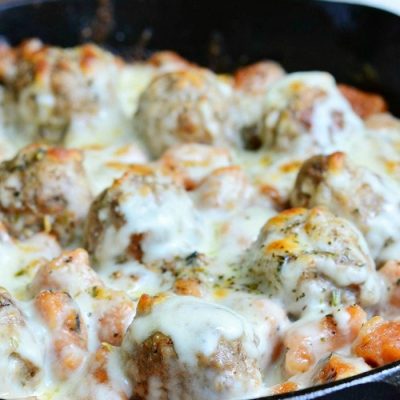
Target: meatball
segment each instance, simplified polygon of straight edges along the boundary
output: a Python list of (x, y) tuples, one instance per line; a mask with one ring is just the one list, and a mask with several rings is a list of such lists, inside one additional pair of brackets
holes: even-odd
[(44, 361), (44, 350), (36, 340), (25, 320), (23, 313), (17, 306), (15, 301), (5, 289), (0, 288), (0, 363), (1, 367), (0, 382), (1, 393), (14, 397), (26, 396), (31, 394), (40, 382), (43, 373), (41, 367)]
[(158, 156), (172, 145), (183, 143), (197, 143), (221, 145), (235, 141), (235, 123), (231, 108), (231, 87), (220, 80), (210, 71), (198, 69), (187, 70), (169, 73), (156, 78), (151, 83), (141, 96), (135, 121), (139, 134), (143, 137), (154, 156)]
[(211, 208), (222, 209), (228, 211), (237, 209), (248, 205), (255, 192), (243, 170), (238, 166), (231, 166), (216, 169), (202, 181), (194, 193), (199, 207), (213, 209)]
[(316, 311), (329, 312), (337, 305), (358, 303), (363, 306), (375, 305), (381, 298), (383, 282), (378, 275), (364, 239), (360, 232), (347, 220), (337, 217), (324, 208), (315, 208), (308, 210), (299, 208), (286, 210), (269, 220), (262, 229), (257, 239), (245, 254), (242, 261), (241, 270), (245, 277), (256, 283), (259, 290), (282, 299), (288, 311), (295, 316)]
[(258, 366), (258, 338), (243, 318), (228, 308), (188, 296), (161, 296), (154, 298), (144, 295), (139, 302), (138, 313), (129, 329), (122, 346), (126, 372), (135, 384), (134, 397), (140, 399), (156, 397), (160, 399), (177, 398), (214, 399), (243, 397), (261, 387), (261, 376)]
[(0, 209), (1, 217), (10, 233), (19, 238), (27, 238), (38, 232), (43, 231), (54, 234), (64, 245), (80, 235), (81, 227), (90, 206), (91, 196), (82, 164), (82, 156), (78, 151), (59, 148), (53, 148), (42, 145), (32, 145), (22, 149), (13, 159), (0, 163)]
[(356, 135), (362, 131), (362, 122), (336, 87), (334, 79), (327, 73), (312, 72), (308, 73), (299, 73), (291, 74), (277, 82), (266, 94), (264, 106), (264, 111), (260, 127), (260, 137), (265, 146), (278, 151), (303, 153), (318, 152), (326, 152), (345, 147), (351, 135)]
[(97, 263), (111, 261), (124, 262), (128, 260), (134, 260), (145, 263), (149, 263), (161, 260), (171, 260), (177, 257), (185, 257), (197, 250), (201, 240), (201, 225), (190, 199), (184, 189), (174, 184), (171, 180), (160, 176), (145, 168), (134, 168), (96, 198), (91, 207), (85, 230), (86, 247)]
[[(89, 44), (70, 49), (64, 49), (46, 46), (38, 40), (30, 40), (13, 49), (9, 49), (4, 56), (0, 63), (0, 83), (5, 86), (6, 105), (9, 109), (7, 115), (16, 117), (13, 122), (18, 130), (24, 132), (29, 140), (41, 139), (51, 143), (62, 143), (75, 120), (77, 116), (82, 116), (101, 127), (108, 123), (107, 129), (120, 128), (122, 117), (113, 119), (110, 127), (110, 110), (119, 111), (120, 106), (117, 94), (118, 80), (123, 63), (121, 60), (93, 45)], [(79, 130), (82, 136), (82, 125)], [(91, 128), (89, 123), (85, 128)]]
[(187, 190), (193, 190), (198, 186), (202, 179), (218, 168), (226, 167), (232, 164), (233, 157), (230, 151), (226, 148), (193, 143), (183, 144), (174, 146), (167, 150), (159, 160), (161, 167), (173, 174), (181, 181)]
[(304, 163), (297, 177), (296, 183), (291, 195), (291, 204), (295, 207), (313, 207), (319, 205), (328, 207), (334, 214), (352, 221), (364, 235), (372, 256), (380, 262), (397, 255), (391, 250), (400, 240), (400, 192), (397, 187), (388, 180), (364, 168), (353, 165), (344, 153), (334, 153), (327, 156), (314, 156)]

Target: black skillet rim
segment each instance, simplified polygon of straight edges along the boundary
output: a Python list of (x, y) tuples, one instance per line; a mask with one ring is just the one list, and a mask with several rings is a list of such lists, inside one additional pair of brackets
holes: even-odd
[[(369, 383), (374, 383), (383, 382), (395, 387), (400, 387), (400, 361), (394, 363), (378, 368), (373, 369), (364, 373), (335, 382), (303, 389), (295, 392), (264, 397), (254, 398), (260, 400), (277, 400), (292, 399), (303, 400), (323, 398), (328, 394), (338, 395), (337, 399), (344, 399), (346, 395), (345, 390)], [(60, 3), (64, 0), (5, 0), (0, 5), (0, 14), (4, 11), (21, 7), (33, 5), (40, 5), (48, 3)], [(385, 13), (389, 15), (395, 15), (394, 13), (373, 6), (361, 4), (352, 4), (353, 7), (375, 10), (376, 12)], [(324, 1), (324, 3), (333, 7), (340, 7), (340, 4), (349, 4), (345, 2)], [(400, 391), (398, 388), (396, 392), (394, 399), (400, 398)], [(315, 0), (301, 0), (304, 2), (315, 3)], [(399, 18), (399, 25), (400, 23), (400, 15)]]

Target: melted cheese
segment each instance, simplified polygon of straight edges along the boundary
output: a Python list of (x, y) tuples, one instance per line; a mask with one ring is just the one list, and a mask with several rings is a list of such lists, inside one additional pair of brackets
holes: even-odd
[[(400, 128), (395, 124), (381, 128), (367, 126), (354, 114), (328, 74), (315, 72), (289, 75), (273, 86), (257, 108), (267, 110), (263, 124), (269, 128), (274, 127), (280, 118), (278, 114), (287, 108), (288, 91), (297, 85), (313, 86), (327, 92), (328, 96), (316, 104), (311, 115), (311, 134), (315, 139), (310, 149), (308, 137), (299, 135), (294, 144), (281, 139), (292, 149), (284, 151), (266, 146), (257, 151), (223, 148), (208, 157), (207, 145), (196, 153), (196, 146), (182, 149), (173, 148), (159, 160), (151, 162), (145, 145), (135, 130), (134, 118), (140, 97), (152, 79), (161, 72), (155, 67), (138, 63), (122, 67), (117, 86), (117, 108), (101, 109), (94, 118), (78, 114), (71, 120), (64, 145), (81, 149), (84, 155), (84, 165), (92, 194), (97, 196), (136, 164), (148, 164), (161, 170), (171, 168), (171, 159), (178, 164), (179, 179), (191, 183), (182, 197), (173, 191), (164, 191), (157, 200), (147, 192), (141, 195), (128, 186), (118, 210), (124, 217), (120, 228), (108, 228), (97, 256), (101, 260), (96, 271), (105, 288), (124, 291), (135, 305), (141, 294), (155, 295), (173, 290), (177, 279), (186, 273), (202, 278), (203, 299), (169, 294), (168, 299), (154, 306), (150, 313), (134, 318), (121, 348), (108, 345), (109, 354), (100, 384), (91, 374), (93, 358), (101, 345), (98, 333), (102, 328), (97, 314), (106, 306), (93, 294), (98, 288), (69, 293), (78, 306), (88, 331), (88, 352), (85, 363), (66, 381), (61, 383), (53, 374), (52, 365), (56, 362), (50, 351), (50, 334), (35, 309), (29, 286), (41, 263), (58, 256), (61, 250), (54, 239), (41, 233), (25, 241), (14, 240), (1, 232), (0, 249), (1, 260), (0, 281), (16, 300), (27, 323), (18, 332), (18, 343), (14, 343), (0, 330), (0, 397), (35, 396), (42, 400), (130, 398), (136, 386), (127, 375), (123, 353), (130, 353), (133, 347), (159, 331), (170, 337), (179, 359), (190, 368), (197, 366), (199, 354), (209, 358), (215, 351), (221, 338), (229, 342), (240, 340), (246, 357), (255, 361), (263, 382), (230, 397), (247, 398), (271, 393), (270, 387), (283, 381), (282, 367), (284, 354), (277, 358), (284, 337), (291, 329), (313, 338), (316, 348), (320, 337), (319, 330), (302, 325), (327, 313), (333, 313), (341, 331), (348, 329), (349, 315), (325, 300), (321, 293), (342, 286), (362, 285), (362, 295), (366, 305), (375, 305), (368, 312), (375, 312), (380, 297), (385, 290), (383, 280), (376, 275), (374, 269), (353, 266), (340, 269), (330, 257), (318, 264), (318, 270), (330, 283), (327, 287), (311, 281), (305, 294), (308, 302), (286, 304), (293, 294), (271, 295), (251, 279), (252, 267), (243, 260), (265, 224), (287, 201), (302, 162), (316, 152), (346, 151), (355, 164), (366, 167), (388, 179), (386, 186), (371, 179), (370, 184), (388, 197), (399, 191), (400, 161)], [(262, 246), (271, 251), (312, 252), (314, 245), (326, 252), (344, 253), (339, 243), (327, 246), (326, 237), (311, 237), (302, 231), (296, 241), (285, 235), (275, 234)], [(9, 379), (16, 364), (1, 355), (10, 353), (8, 346), (16, 346), (21, 355), (42, 367), (40, 381), (34, 389)], [(376, 227), (370, 234), (371, 250), (380, 246), (379, 242), (390, 221), (394, 243), (382, 255), (387, 259), (399, 257), (400, 243), (397, 208), (392, 206), (378, 217)], [(0, 160), (9, 158), (30, 140), (16, 133), (0, 113)], [(115, 258), (128, 247), (131, 233), (148, 233), (142, 242), (143, 259), (116, 263)], [(216, 169), (240, 166), (248, 184), (244, 189), (233, 179), (220, 185), (207, 179)], [(283, 285), (294, 291), (305, 268), (305, 261), (286, 263), (281, 270)], [(165, 392), (160, 378), (150, 377), (148, 399), (156, 399)], [(344, 120), (338, 136), (331, 140), (332, 111), (341, 111)], [(44, 115), (53, 107), (54, 98), (42, 92), (37, 99)], [(218, 398), (213, 388), (204, 388), (199, 380), (195, 389), (197, 398)], [(293, 377), (300, 388), (311, 385), (315, 370)], [(370, 251), (361, 237), (360, 246), (352, 249), (355, 258), (363, 259)], [(351, 193), (352, 181), (338, 175), (336, 183), (343, 192)], [(287, 311), (300, 312), (305, 304), (310, 310), (293, 323), (288, 319)], [(362, 360), (350, 360), (359, 372), (368, 369)], [(347, 343), (338, 351), (345, 356), (351, 355), (351, 346)], [(103, 92), (105, 83), (100, 82), (93, 90)], [(195, 264), (200, 255), (206, 260), (200, 267)], [(224, 83), (228, 97), (230, 90), (228, 78)], [(250, 110), (243, 118), (252, 119), (254, 111)], [(187, 264), (179, 268), (173, 264), (178, 260)], [(213, 112), (207, 108), (202, 111), (206, 117)], [(3, 88), (0, 88), (0, 104), (3, 100)], [(350, 300), (355, 302), (355, 294), (349, 293)]]
[[(199, 354), (210, 356), (216, 351), (217, 345), (221, 337), (231, 341), (244, 337), (244, 346), (247, 353), (253, 357), (257, 355), (258, 350), (253, 338), (254, 334), (245, 319), (230, 309), (220, 305), (211, 304), (195, 298), (177, 296), (167, 300), (156, 306), (156, 310), (148, 315), (137, 318), (130, 328), (128, 335), (133, 342), (140, 343), (156, 332), (162, 332), (172, 339), (179, 358), (189, 366), (197, 365), (197, 358)], [(195, 315), (195, 318), (188, 319), (188, 315)]]

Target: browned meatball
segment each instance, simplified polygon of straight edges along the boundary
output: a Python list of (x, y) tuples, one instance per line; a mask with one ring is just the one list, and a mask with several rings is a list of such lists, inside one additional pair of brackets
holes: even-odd
[(351, 107), (339, 91), (332, 76), (326, 73), (317, 72), (291, 73), (279, 81), (268, 91), (265, 97), (263, 115), (260, 126), (260, 137), (265, 146), (276, 151), (304, 154), (319, 152), (325, 152), (345, 148), (351, 136), (360, 135), (363, 129), (362, 123)]
[(17, 47), (8, 49), (0, 61), (0, 81), (6, 88), (6, 98), (5, 103), (9, 110), (8, 117), (13, 116), (18, 131), (22, 131), (30, 139), (39, 139), (54, 143), (59, 143), (63, 140), (76, 116), (84, 116), (96, 122), (92, 117), (105, 121), (101, 116), (102, 112), (119, 108), (117, 96), (117, 82), (123, 62), (117, 58), (95, 46), (89, 44), (74, 48), (68, 49), (46, 46), (38, 40), (29, 40)]
[(291, 202), (294, 207), (313, 207), (319, 205), (327, 207), (334, 213), (353, 222), (364, 235), (366, 239), (373, 257), (379, 261), (384, 261), (397, 257), (394, 247), (400, 240), (400, 192), (396, 186), (383, 176), (379, 176), (365, 168), (354, 165), (345, 154), (337, 152), (326, 156), (319, 155), (311, 158), (304, 163), (297, 177), (294, 189), (291, 194)]
[(170, 146), (181, 143), (224, 144), (235, 141), (234, 118), (231, 107), (231, 87), (220, 80), (210, 71), (198, 69), (191, 69), (183, 71), (173, 72), (155, 78), (141, 96), (136, 117), (136, 125), (139, 132), (143, 137), (154, 156), (158, 156)]
[(78, 151), (59, 148), (53, 148), (41, 145), (32, 145), (22, 149), (13, 159), (0, 163), (0, 212), (1, 218), (11, 234), (20, 238), (25, 238), (41, 231), (55, 234), (62, 243), (68, 243), (79, 235), (91, 201), (91, 196), (82, 164), (82, 156)]
[(327, 210), (322, 208), (304, 209), (298, 208), (284, 211), (271, 219), (264, 225), (257, 239), (244, 255), (242, 269), (244, 275), (258, 283), (258, 289), (282, 300), (289, 312), (296, 316), (317, 311), (330, 312), (332, 308), (345, 304), (352, 304), (356, 302), (364, 306), (377, 304), (381, 299), (382, 281), (376, 272), (374, 263), (369, 253), (367, 245), (360, 232), (347, 220), (336, 217)]
[(97, 263), (111, 261), (124, 262), (128, 260), (134, 260), (145, 263), (150, 263), (160, 260), (172, 260), (176, 257), (185, 257), (197, 251), (201, 236), (201, 227), (193, 205), (188, 195), (183, 188), (176, 185), (168, 178), (159, 176), (147, 168), (137, 167), (131, 170), (120, 179), (115, 181), (113, 185), (98, 196), (91, 206), (85, 230), (86, 247)]
[(127, 374), (135, 382), (134, 395), (140, 399), (151, 398), (157, 394), (157, 398), (162, 399), (176, 398), (217, 399), (244, 397), (250, 392), (260, 388), (261, 376), (258, 367), (258, 355), (257, 340), (252, 335), (241, 316), (227, 308), (187, 296), (157, 297), (142, 296), (138, 306), (138, 313), (129, 329), (122, 346)]

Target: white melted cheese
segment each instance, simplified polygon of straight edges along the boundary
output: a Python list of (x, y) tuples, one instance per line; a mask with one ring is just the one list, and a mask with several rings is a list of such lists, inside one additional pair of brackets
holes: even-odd
[(161, 291), (165, 288), (167, 291), (172, 285), (172, 279), (168, 282), (164, 282), (165, 278), (156, 272), (143, 266), (143, 265), (135, 261), (131, 261), (123, 264), (117, 264), (112, 263), (102, 265), (100, 273), (105, 284), (109, 287), (118, 290), (124, 290), (131, 298), (135, 299), (139, 298), (141, 294), (147, 294), (154, 295)]
[(137, 164), (143, 164), (147, 162), (148, 158), (139, 145), (124, 141), (117, 145), (115, 144), (108, 146), (103, 145), (83, 148), (84, 158), (84, 167), (90, 186), (93, 195), (97, 195), (110, 186), (115, 179), (119, 178), (128, 170), (130, 166)]
[(128, 65), (123, 69), (118, 84), (118, 96), (125, 115), (130, 116), (134, 115), (137, 109), (139, 98), (141, 94), (146, 88), (154, 77), (156, 76), (157, 72), (154, 68), (144, 63), (135, 63), (137, 64)]
[(156, 305), (151, 313), (136, 319), (129, 329), (128, 336), (133, 342), (140, 343), (156, 332), (161, 332), (171, 338), (179, 358), (184, 363), (192, 367), (198, 364), (197, 356), (201, 354), (209, 357), (216, 351), (219, 340), (224, 338), (230, 341), (242, 338), (246, 353), (253, 358), (257, 356), (258, 348), (255, 344), (253, 332), (246, 319), (229, 308), (204, 301), (197, 298), (174, 296)]
[[(123, 347), (129, 353), (132, 343), (140, 343), (158, 330), (170, 337), (180, 360), (189, 366), (196, 366), (198, 354), (213, 355), (221, 338), (242, 341), (246, 355), (257, 360), (264, 379), (263, 388), (254, 389), (254, 397), (271, 392), (267, 387), (282, 382), (282, 358), (274, 359), (274, 352), (288, 329), (296, 329), (307, 321), (332, 311), (332, 307), (320, 301), (321, 286), (309, 284), (307, 296), (311, 312), (292, 324), (287, 317), (280, 298), (265, 299), (265, 295), (245, 286), (238, 292), (228, 284), (238, 281), (244, 265), (236, 263), (256, 239), (264, 223), (278, 212), (266, 188), (275, 190), (285, 204), (302, 162), (314, 153), (306, 139), (301, 139), (287, 153), (265, 148), (253, 152), (228, 149), (234, 153), (205, 165), (192, 164), (182, 155), (188, 166), (188, 175), (197, 185), (218, 167), (237, 165), (242, 167), (249, 179), (254, 199), (227, 209), (218, 206), (200, 207), (194, 190), (182, 199), (166, 191), (158, 203), (150, 196), (141, 197), (132, 192), (122, 204), (120, 210), (126, 217), (125, 224), (118, 232), (111, 227), (106, 233), (100, 255), (103, 260), (97, 272), (107, 288), (124, 291), (135, 303), (142, 294), (155, 295), (160, 292), (170, 291), (176, 279), (172, 273), (162, 273), (146, 265), (158, 260), (173, 260), (176, 256), (186, 257), (192, 253), (203, 253), (207, 257), (208, 291), (204, 299), (172, 295), (155, 306), (150, 314), (136, 318), (129, 329)], [(49, 334), (33, 305), (28, 288), (43, 259), (48, 260), (58, 256), (61, 250), (56, 241), (45, 235), (38, 235), (27, 241), (13, 240), (3, 235), (0, 245), (0, 282), (15, 298), (28, 324), (19, 332), (18, 349), (24, 357), (33, 360), (43, 368), (40, 383), (33, 389), (16, 384), (7, 378), (14, 367), (6, 358), (0, 358), (0, 397), (6, 398), (34, 396), (41, 400), (63, 400), (67, 398), (104, 400), (114, 398), (121, 393), (130, 398), (135, 384), (127, 377), (120, 348), (112, 346), (106, 368), (110, 384), (99, 384), (89, 376), (91, 356), (70, 379), (63, 383), (56, 379), (52, 370), (55, 360), (50, 353)], [(149, 157), (141, 139), (137, 137), (133, 120), (141, 93), (157, 73), (154, 67), (139, 63), (123, 67), (118, 84), (118, 111), (103, 109), (93, 118), (78, 116), (71, 121), (65, 141), (66, 146), (80, 148), (84, 155), (84, 166), (93, 195), (98, 195), (133, 165), (149, 163)], [(322, 88), (330, 95), (315, 107), (311, 121), (318, 150), (324, 153), (339, 149), (347, 152), (352, 161), (388, 178), (390, 189), (371, 181), (378, 191), (397, 192), (400, 173), (400, 128), (366, 128), (337, 90), (331, 76), (321, 73), (292, 74), (276, 84), (264, 100), (266, 104), (280, 110), (286, 107), (285, 87), (296, 81)], [(331, 259), (318, 266), (322, 273), (341, 286), (362, 283), (365, 297), (371, 298), (384, 290), (367, 269), (351, 268), (340, 274)], [(89, 291), (71, 293), (88, 329), (88, 351), (92, 357), (101, 344), (98, 337), (99, 322), (96, 316), (99, 305)], [(0, 115), (0, 160), (9, 158), (27, 142), (22, 135), (16, 135)], [(142, 243), (143, 263), (133, 261), (117, 264), (111, 260), (126, 248), (133, 232), (150, 232)], [(400, 218), (393, 208), (388, 208), (380, 218), (371, 237), (372, 242), (379, 242), (383, 230), (388, 229), (388, 223)], [(343, 111), (345, 125), (336, 140), (330, 141), (331, 110)], [(294, 289), (304, 268), (300, 262), (282, 270), (284, 282)], [(398, 230), (390, 235), (397, 240), (386, 250), (385, 258), (400, 258), (400, 235)], [(154, 377), (150, 379), (149, 399), (156, 399), (164, 392), (160, 380)], [(346, 332), (349, 321), (348, 312), (333, 311), (340, 330)], [(301, 388), (310, 384), (313, 370), (294, 378)], [(45, 111), (53, 106), (53, 99), (43, 94), (37, 100)], [(2, 337), (0, 341), (0, 355), (7, 351), (10, 340)], [(307, 328), (306, 334), (314, 337), (317, 344), (320, 336), (318, 329)], [(351, 347), (346, 345), (338, 351), (345, 356), (351, 355)], [(197, 387), (198, 391), (213, 397), (212, 389)], [(276, 114), (271, 114), (264, 124), (276, 124)], [(359, 371), (365, 370), (365, 365), (359, 360), (353, 360)], [(345, 192), (351, 192), (351, 181), (341, 186)], [(309, 238), (302, 236), (301, 241), (307, 249)], [(364, 241), (361, 248), (368, 252)], [(225, 187), (227, 198), (231, 193)]]
[[(118, 208), (125, 221), (123, 227), (107, 226), (101, 244), (95, 252), (99, 260), (112, 260), (124, 253), (130, 242), (132, 233), (145, 235), (141, 241), (141, 248), (143, 252), (143, 260), (148, 263), (159, 260), (169, 260), (180, 256), (184, 257), (194, 252), (202, 249), (203, 235), (200, 218), (186, 193), (173, 187), (169, 189), (153, 189), (145, 183), (140, 186), (129, 186), (129, 181), (123, 184), (125, 191)], [(108, 217), (104, 209), (99, 212), (100, 222)]]
[(50, 260), (60, 254), (61, 250), (56, 241), (51, 237), (44, 234), (37, 234), (30, 239), (25, 241), (15, 241), (6, 236), (0, 240), (1, 286), (5, 287), (13, 295), (19, 298), (26, 298), (26, 286), (30, 283), (41, 264), (46, 260)]
[[(298, 154), (309, 154), (313, 152), (327, 153), (338, 150), (344, 150), (348, 148), (349, 137), (363, 135), (363, 125), (361, 120), (353, 111), (350, 105), (339, 92), (334, 79), (329, 73), (316, 72), (302, 72), (289, 74), (274, 85), (267, 93), (264, 100), (264, 116), (262, 133), (266, 135), (265, 139), (271, 146), (275, 146), (278, 151), (288, 151)], [(277, 128), (279, 133), (274, 133)], [(304, 103), (306, 108), (302, 109)]]
[(232, 214), (219, 210), (204, 211), (200, 213), (201, 220), (205, 222), (205, 227), (207, 227), (208, 237), (207, 253), (214, 259), (212, 267), (215, 275), (219, 273), (223, 274), (226, 273), (231, 274), (232, 272), (229, 267), (256, 239), (260, 230), (266, 221), (276, 213), (271, 207), (264, 207), (253, 205), (247, 207)]

